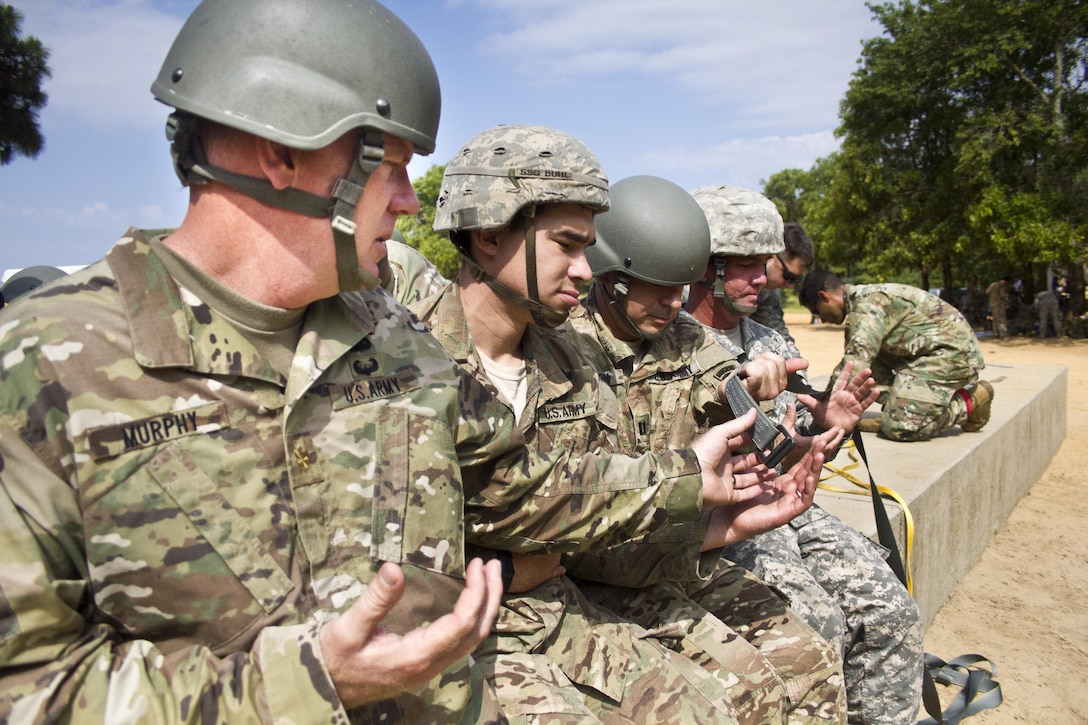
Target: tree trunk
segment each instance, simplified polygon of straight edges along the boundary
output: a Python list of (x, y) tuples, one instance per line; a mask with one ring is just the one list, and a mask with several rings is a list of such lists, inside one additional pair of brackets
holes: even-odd
[(1078, 317), (1084, 314), (1086, 310), (1084, 265), (1080, 261), (1070, 265), (1070, 271), (1068, 280), (1067, 289), (1069, 296), (1069, 310), (1074, 317)]

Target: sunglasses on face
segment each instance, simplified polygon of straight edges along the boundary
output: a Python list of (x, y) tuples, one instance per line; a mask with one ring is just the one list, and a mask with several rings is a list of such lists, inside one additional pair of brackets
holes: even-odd
[(791, 271), (779, 253), (775, 255), (782, 269), (782, 274), (783, 278), (787, 283), (794, 284), (803, 277), (803, 274), (798, 274)]

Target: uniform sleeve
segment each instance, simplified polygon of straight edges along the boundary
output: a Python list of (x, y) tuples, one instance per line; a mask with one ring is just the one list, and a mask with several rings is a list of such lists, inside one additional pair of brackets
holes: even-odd
[(883, 340), (894, 323), (890, 318), (888, 305), (884, 303), (887, 299), (884, 295), (874, 294), (864, 298), (856, 299), (846, 321), (846, 337), (843, 358), (833, 375), (837, 375), (845, 364), (853, 360), (856, 370), (871, 367), (881, 349)]
[(721, 555), (721, 549), (714, 549), (705, 553), (701, 551), (711, 512), (706, 512), (696, 521), (665, 528), (614, 547), (571, 555), (564, 558), (563, 563), (569, 576), (606, 584), (627, 587), (642, 587), (662, 582), (681, 583), (704, 581), (713, 569)]
[(573, 459), (568, 453), (550, 458), (525, 449), (515, 459), (500, 462), (484, 489), (466, 501), (466, 539), (476, 545), (525, 553), (583, 551), (595, 546), (610, 546), (672, 524), (690, 522), (699, 516), (702, 494), (702, 478), (697, 457), (690, 449), (634, 458), (620, 455), (587, 455)]
[(79, 506), (69, 485), (46, 466), (9, 426), (0, 423), (0, 545), (4, 553), (0, 579), (0, 721), (24, 723), (66, 722), (89, 723), (140, 721), (161, 723), (214, 722), (246, 723), (306, 721), (345, 722), (346, 715), (337, 698), (318, 645), (316, 624), (265, 628), (250, 651), (219, 657), (207, 648), (172, 642), (163, 649), (145, 640), (130, 640), (109, 623), (95, 618), (85, 571)]

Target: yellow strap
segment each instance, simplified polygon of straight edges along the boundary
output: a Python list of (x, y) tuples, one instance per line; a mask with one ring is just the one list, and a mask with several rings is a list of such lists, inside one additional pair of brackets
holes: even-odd
[[(824, 468), (830, 474), (821, 476), (818, 488), (833, 492), (855, 495), (871, 496), (870, 485), (847, 472), (861, 466), (853, 440), (848, 440), (843, 447), (848, 450), (848, 455), (853, 463), (840, 467), (825, 462)], [(904, 554), (904, 568), (907, 580), (906, 585), (908, 590), (913, 596), (913, 582), (911, 570), (911, 557), (914, 535), (914, 529), (913, 518), (906, 503), (899, 494), (892, 489), (877, 485), (876, 489), (883, 496), (896, 502), (902, 509), (906, 526), (906, 550)], [(841, 477), (863, 490), (844, 489), (823, 482), (836, 476)]]

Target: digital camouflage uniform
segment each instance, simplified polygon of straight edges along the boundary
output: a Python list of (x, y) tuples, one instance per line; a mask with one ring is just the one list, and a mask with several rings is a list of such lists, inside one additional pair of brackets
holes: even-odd
[(752, 320), (776, 331), (783, 338), (794, 357), (801, 357), (795, 341), (785, 324), (784, 313), (781, 301), (781, 290), (774, 290), (764, 287), (759, 293), (755, 312), (749, 316)]
[(880, 433), (889, 439), (905, 441), (926, 440), (966, 420), (968, 412), (964, 398), (956, 392), (976, 382), (984, 364), (975, 334), (967, 321), (956, 308), (932, 294), (912, 286), (899, 284), (844, 285), (845, 321), (845, 353), (832, 379), (846, 362), (854, 361), (857, 369), (869, 367), (877, 384), (885, 387), (878, 400), (882, 406)]
[[(687, 454), (620, 462), (530, 456), (507, 408), (460, 370), (419, 322), (383, 291), (345, 294), (308, 306), (288, 378), (276, 371), (233, 323), (174, 282), (146, 239), (132, 229), (101, 261), (0, 311), (0, 530), (5, 558), (0, 570), (0, 720), (8, 722), (181, 722), (447, 722), (487, 720), (488, 692), (470, 661), (459, 663), (418, 690), (345, 714), (322, 662), (318, 623), (353, 604), (385, 560), (399, 563), (407, 576), (406, 594), (382, 625), (397, 633), (414, 629), (449, 611), (463, 587), (463, 533), (490, 547), (569, 550), (625, 540), (668, 522), (696, 519), (701, 490), (698, 464)], [(568, 481), (598, 471), (611, 484), (573, 497)], [(629, 519), (605, 516), (621, 509)]]
[[(725, 685), (687, 659), (666, 648), (669, 633), (648, 632), (615, 616), (587, 599), (566, 575), (549, 581), (526, 593), (506, 594), (494, 629), (472, 656), (495, 688), (504, 713), (517, 721), (582, 723), (616, 719), (644, 723), (738, 722)], [(521, 352), (526, 364), (526, 409), (518, 424), (529, 445), (546, 454), (560, 449), (574, 456), (614, 453), (618, 408), (615, 396), (567, 339), (570, 335), (529, 324), (523, 338)], [(438, 294), (413, 307), (454, 359), (483, 385), (494, 390), (471, 339), (457, 284), (451, 284)], [(624, 515), (618, 509), (609, 515)]]
[[(923, 651), (920, 617), (916, 603), (886, 563), (886, 550), (814, 503), (809, 509), (786, 525), (726, 548), (725, 556), (752, 571), (756, 576), (786, 594), (791, 607), (842, 653), (850, 723), (913, 723), (920, 704)], [(788, 347), (778, 333), (743, 316), (739, 319), (745, 350), (737, 350), (723, 334), (717, 340), (734, 355), (745, 352), (750, 359), (766, 351), (789, 357)], [(788, 404), (796, 404), (796, 396), (787, 390), (775, 399), (774, 420), (782, 421)], [(803, 434), (813, 427), (811, 413), (802, 407), (798, 409), (798, 427)]]
[[(845, 714), (841, 661), (836, 651), (786, 606), (782, 599), (743, 568), (723, 558), (721, 549), (701, 552), (706, 520), (660, 531), (625, 545), (566, 557), (565, 565), (589, 597), (651, 630), (675, 637), (675, 647), (731, 683), (731, 695), (743, 722), (843, 722)], [(733, 418), (732, 411), (718, 399), (718, 385), (738, 368), (737, 358), (723, 349), (703, 326), (688, 316), (676, 319), (663, 335), (647, 342), (647, 351), (636, 361), (630, 347), (615, 337), (599, 314), (593, 291), (569, 319), (579, 336), (587, 358), (610, 379), (619, 401), (619, 441), (624, 452), (635, 455), (687, 446), (701, 428)]]
[(448, 282), (425, 256), (416, 249), (407, 244), (393, 239), (386, 241), (387, 256), (391, 271), (391, 280), (389, 292), (402, 304), (408, 306), (441, 290)]

